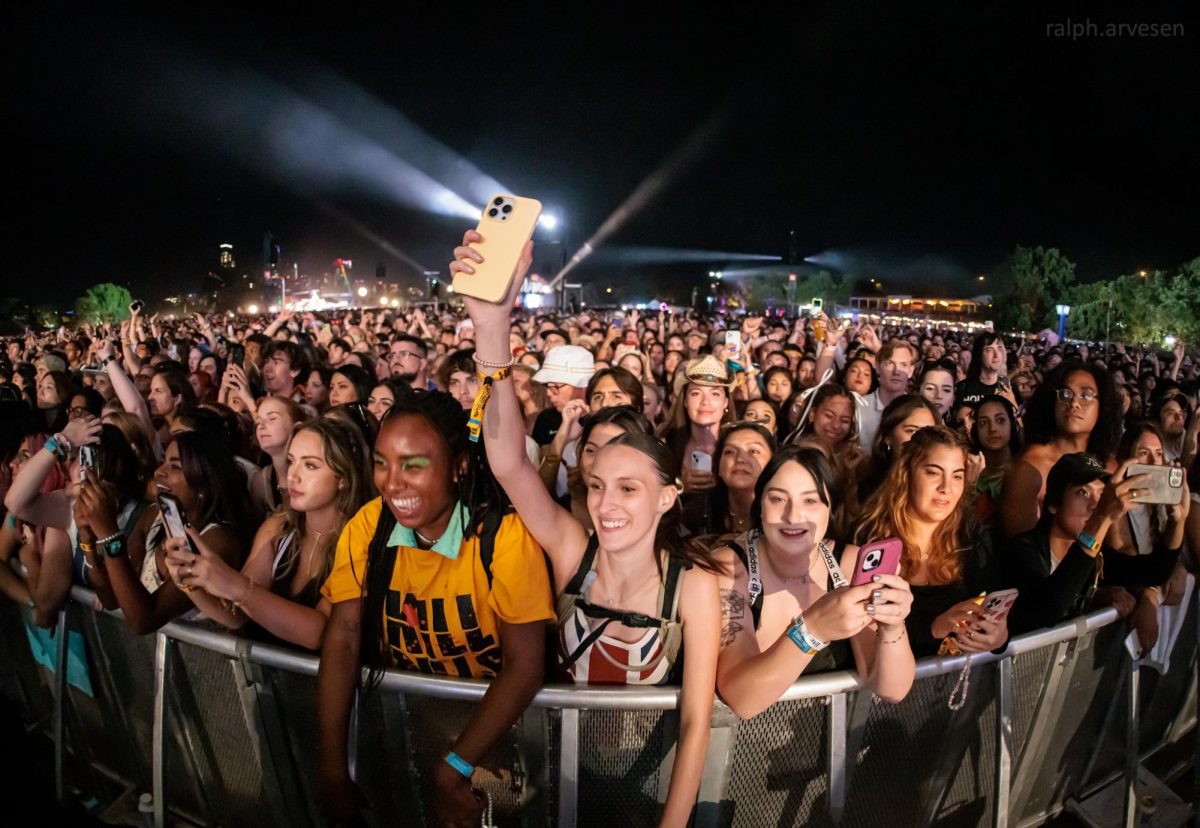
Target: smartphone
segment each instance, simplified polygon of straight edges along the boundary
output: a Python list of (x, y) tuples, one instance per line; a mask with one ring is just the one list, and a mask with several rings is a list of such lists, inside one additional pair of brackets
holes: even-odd
[(99, 449), (95, 446), (89, 445), (80, 447), (80, 476), (82, 480), (86, 480), (94, 476), (98, 460)]
[(712, 455), (705, 452), (693, 451), (691, 455), (692, 467), (694, 471), (712, 473)]
[(240, 368), (243, 367), (245, 352), (244, 346), (240, 344), (231, 345), (229, 349), (229, 363), (235, 365)]
[(849, 585), (856, 586), (869, 583), (875, 574), (897, 575), (904, 544), (898, 537), (868, 542), (860, 547), (854, 573)]
[(1018, 589), (1007, 589), (988, 593), (982, 605), (981, 616), (994, 623), (1001, 621), (1007, 616), (1018, 596)]
[(129, 306), (129, 310), (133, 313), (137, 313), (143, 310), (144, 306), (144, 301), (138, 299), (131, 302)]
[(1145, 482), (1145, 493), (1133, 498), (1134, 502), (1151, 504), (1178, 505), (1182, 500), (1185, 472), (1181, 467), (1141, 464), (1133, 464), (1127, 470), (1126, 477), (1142, 474), (1148, 475), (1149, 479)]
[(482, 264), (473, 262), (474, 274), (456, 273), (453, 282), (454, 292), (494, 303), (500, 302), (509, 288), (523, 250), (536, 228), (542, 207), (541, 203), (534, 199), (502, 194), (494, 196), (485, 207), (480, 221), (476, 229), (483, 239), (472, 246), (486, 258)]
[(192, 552), (198, 554), (196, 549), (186, 531), (188, 525), (185, 512), (178, 498), (168, 493), (160, 493), (157, 498), (166, 531), (169, 537), (182, 537), (186, 539)]
[(618, 315), (613, 317), (613, 326), (619, 329), (623, 327), (623, 318)]
[(741, 336), (739, 331), (735, 330), (726, 331), (725, 338), (725, 348), (724, 355), (727, 360), (736, 363), (741, 364), (742, 359), (741, 350)]
[(107, 375), (107, 371), (98, 367), (89, 366), (81, 368), (81, 374), (85, 376), (94, 376)]

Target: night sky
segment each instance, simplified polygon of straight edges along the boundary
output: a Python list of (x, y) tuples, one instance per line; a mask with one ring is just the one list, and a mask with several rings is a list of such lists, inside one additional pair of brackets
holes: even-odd
[[(65, 303), (95, 281), (116, 281), (149, 298), (193, 286), (215, 263), (218, 243), (233, 242), (241, 270), (260, 269), (262, 232), (271, 229), (283, 247), (283, 262), (320, 273), (335, 256), (352, 257), (361, 276), (383, 261), (390, 276), (416, 285), (415, 269), (365, 237), (382, 239), (421, 266), (443, 270), (466, 219), (432, 214), (386, 196), (384, 188), (279, 167), (278, 147), (298, 147), (308, 135), (270, 106), (270, 95), (300, 102), (336, 128), (320, 152), (338, 148), (342, 133), (388, 143), (385, 115), (398, 116), (511, 189), (562, 209), (571, 251), (705, 122), (710, 131), (658, 196), (608, 240), (614, 249), (642, 246), (784, 255), (789, 230), (796, 230), (801, 257), (834, 251), (851, 267), (915, 291), (929, 274), (951, 282), (993, 269), (1016, 244), (1060, 246), (1088, 281), (1144, 267), (1170, 268), (1200, 253), (1200, 119), (1196, 115), (1200, 28), (1179, 8), (1130, 5), (1121, 16), (1091, 10), (1092, 22), (1182, 23), (1182, 36), (1067, 39), (1047, 36), (1047, 25), (1069, 17), (1040, 3), (1021, 11), (999, 3), (889, 7), (848, 2), (742, 18), (704, 18), (691, 11), (644, 20), (642, 11), (561, 14), (545, 3), (532, 13), (424, 17), (388, 12), (390, 4), (346, 4), (275, 14), (206, 6), (159, 16), (59, 6), (10, 12), (7, 97), (11, 154), (10, 261), (0, 293)], [(710, 262), (617, 271), (599, 255), (577, 273), (583, 280), (654, 276), (664, 284), (699, 278)], [(422, 147), (392, 142), (390, 152), (422, 169)]]

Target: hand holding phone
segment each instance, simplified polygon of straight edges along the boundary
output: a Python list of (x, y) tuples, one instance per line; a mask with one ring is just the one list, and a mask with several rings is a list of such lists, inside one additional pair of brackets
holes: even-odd
[(1183, 497), (1185, 474), (1181, 467), (1143, 464), (1131, 464), (1128, 469), (1125, 476), (1129, 478), (1138, 475), (1145, 475), (1145, 480), (1137, 489), (1132, 499), (1136, 503), (1174, 505), (1179, 504)]
[(536, 227), (542, 208), (541, 203), (534, 199), (508, 195), (497, 195), (490, 200), (476, 229), (479, 239), (471, 243), (469, 248), (479, 255), (467, 257), (456, 254), (456, 261), (451, 265), (454, 293), (493, 303), (503, 300), (516, 273), (522, 254)]
[(850, 582), (850, 586), (857, 586), (871, 582), (873, 575), (894, 575), (898, 574), (904, 543), (898, 538), (889, 538), (882, 540), (869, 542), (860, 547), (854, 573)]
[(165, 530), (168, 535), (173, 538), (185, 538), (193, 554), (199, 554), (186, 530), (188, 523), (183, 507), (178, 498), (168, 492), (161, 492), (157, 499), (159, 504)]
[(691, 453), (692, 471), (712, 473), (712, 455), (706, 452), (694, 451)]

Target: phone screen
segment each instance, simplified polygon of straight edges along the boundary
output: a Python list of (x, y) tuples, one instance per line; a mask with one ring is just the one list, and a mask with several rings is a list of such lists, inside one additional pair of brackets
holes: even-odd
[(160, 494), (158, 499), (165, 529), (168, 535), (172, 537), (186, 537), (186, 519), (182, 506), (174, 496), (166, 494)]

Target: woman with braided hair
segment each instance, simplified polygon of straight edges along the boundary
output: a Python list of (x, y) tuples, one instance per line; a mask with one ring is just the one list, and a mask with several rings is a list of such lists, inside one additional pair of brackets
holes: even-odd
[(337, 546), (333, 568), (320, 593), (332, 606), (322, 645), (318, 690), (321, 786), (326, 808), (337, 822), (351, 819), (362, 801), (348, 773), (346, 736), (350, 707), (363, 664), (368, 668), (367, 690), (376, 686), (389, 666), (428, 673), (493, 680), (469, 724), (446, 750), (444, 761), (433, 774), (434, 798), (441, 822), (456, 825), (478, 824), (482, 806), (469, 781), (475, 766), (508, 731), (543, 682), (545, 623), (553, 618), (550, 585), (541, 549), (517, 515), (508, 512), (508, 502), (489, 471), (481, 447), (468, 442), (467, 414), (449, 393), (420, 391), (397, 398), (385, 417), (373, 448), (374, 482), (381, 496), (368, 502), (343, 528)]

